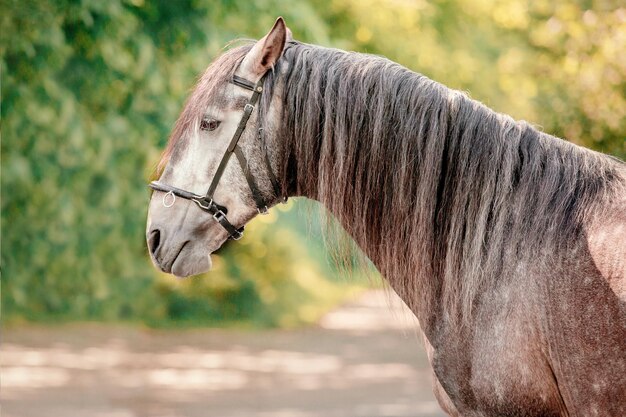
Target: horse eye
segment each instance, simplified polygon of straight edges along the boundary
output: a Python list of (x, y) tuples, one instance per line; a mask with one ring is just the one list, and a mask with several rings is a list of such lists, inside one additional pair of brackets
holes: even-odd
[(217, 120), (211, 119), (207, 120), (202, 120), (200, 124), (200, 129), (204, 131), (213, 131), (218, 128), (221, 122)]

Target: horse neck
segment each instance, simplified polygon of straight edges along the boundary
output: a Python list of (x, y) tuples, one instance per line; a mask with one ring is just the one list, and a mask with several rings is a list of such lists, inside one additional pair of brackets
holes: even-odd
[[(423, 322), (426, 312), (434, 312), (439, 284), (430, 277), (434, 274), (431, 260), (433, 232), (420, 226), (434, 221), (439, 169), (421, 169), (420, 165), (431, 166), (441, 155), (444, 142), (434, 137), (435, 133), (447, 129), (449, 114), (441, 109), (447, 106), (448, 90), (439, 84), (388, 61), (375, 57), (337, 53), (343, 64), (330, 68), (326, 74), (320, 75), (323, 69), (304, 66), (294, 69), (285, 82), (282, 142), (283, 146), (285, 179), (290, 195), (303, 196), (320, 201), (369, 258), (400, 296)], [(309, 54), (321, 53), (327, 60), (332, 53), (327, 50), (311, 50)], [(315, 66), (313, 57), (308, 63)]]
[[(575, 218), (587, 199), (600, 189), (597, 161), (590, 163), (591, 153), (539, 132), (525, 123), (519, 123), (435, 82), (381, 58), (347, 54), (321, 49), (311, 49), (305, 64), (294, 63), (285, 83), (283, 126), (285, 172), (291, 195), (300, 195), (320, 201), (355, 241), (425, 326), (437, 315), (465, 316), (470, 314), (474, 299), (503, 275), (504, 253), (516, 253), (516, 247), (533, 248), (533, 242), (544, 245), (558, 236), (565, 242), (577, 229)], [(538, 214), (537, 210), (552, 211), (552, 215)]]

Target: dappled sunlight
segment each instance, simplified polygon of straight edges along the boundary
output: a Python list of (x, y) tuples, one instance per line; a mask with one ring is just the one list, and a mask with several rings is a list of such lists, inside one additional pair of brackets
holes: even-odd
[[(3, 397), (7, 394), (7, 389), (14, 388), (26, 388), (35, 389), (60, 386), (68, 384), (70, 380), (70, 373), (66, 370), (54, 367), (38, 366), (6, 366), (3, 362), (2, 369), (2, 377)], [(9, 397), (10, 395), (10, 390), (8, 390)]]
[[(150, 410), (156, 415), (190, 415), (187, 410), (198, 410), (198, 416), (211, 409), (208, 415), (231, 416), (372, 416), (440, 415), (431, 392), (429, 366), (417, 340), (407, 336), (407, 329), (418, 330), (405, 306), (383, 290), (364, 294), (351, 303), (327, 315), (318, 327), (302, 330), (276, 330), (245, 332), (217, 330), (161, 331), (92, 325), (25, 330), (6, 330), (1, 354), (3, 403), (6, 416), (53, 417), (73, 415), (70, 410), (86, 410), (81, 415), (107, 415), (102, 410), (135, 416), (137, 410)], [(412, 325), (400, 325), (403, 321)]]
[[(26, 387), (25, 381), (32, 377), (34, 387), (55, 386), (69, 382), (67, 377), (62, 378), (69, 370), (96, 371), (108, 372), (119, 368), (118, 377), (127, 376), (119, 380), (126, 385), (176, 385), (178, 389), (202, 386), (189, 381), (211, 381), (217, 384), (229, 380), (227, 385), (236, 380), (241, 384), (246, 383), (241, 379), (236, 379), (237, 372), (211, 372), (225, 369), (234, 371), (285, 374), (323, 374), (338, 371), (342, 366), (341, 361), (336, 356), (277, 350), (267, 350), (259, 352), (241, 351), (215, 351), (199, 349), (183, 349), (179, 352), (165, 353), (134, 352), (126, 348), (90, 348), (79, 351), (75, 351), (69, 347), (65, 349), (24, 349), (20, 346), (8, 343), (3, 346), (1, 362), (3, 370), (3, 387), (8, 388), (16, 386)], [(135, 384), (127, 379), (130, 374), (141, 378), (130, 378), (142, 382)], [(45, 371), (59, 371), (51, 372), (46, 378)], [(186, 384), (180, 384), (185, 379)]]
[(347, 389), (363, 381), (375, 379), (380, 382), (391, 379), (411, 379), (417, 375), (410, 365), (395, 363), (378, 364), (374, 363), (348, 364), (339, 356), (283, 350), (266, 350), (258, 352), (244, 351), (216, 351), (196, 349), (172, 353), (158, 353), (134, 352), (126, 348), (113, 348), (105, 349), (91, 348), (76, 352), (72, 348), (29, 350), (13, 344), (6, 344), (3, 348), (2, 358), (3, 378), (2, 385), (5, 390), (13, 388), (34, 388), (55, 387), (71, 383), (71, 373), (75, 371), (99, 371), (103, 379), (127, 388), (136, 387), (165, 386), (180, 390), (192, 389), (213, 390), (224, 390), (237, 389), (254, 382), (248, 373), (271, 374), (273, 378), (292, 378), (292, 389), (319, 389), (328, 384), (337, 389)]
[(358, 304), (352, 304), (343, 308), (331, 312), (324, 316), (320, 321), (320, 326), (327, 329), (361, 331), (371, 331), (382, 330), (392, 328), (396, 329), (413, 330), (415, 331), (420, 328), (417, 319), (400, 298), (390, 290), (389, 290), (381, 297), (381, 293), (371, 292), (366, 294), (360, 298)]
[(153, 388), (164, 387), (169, 389), (182, 390), (192, 390), (213, 391), (234, 390), (239, 389), (248, 383), (249, 379), (244, 373), (230, 370), (183, 369), (167, 368), (162, 369), (138, 370), (115, 370), (110, 373), (110, 377), (114, 378), (119, 381), (120, 386), (126, 388)]

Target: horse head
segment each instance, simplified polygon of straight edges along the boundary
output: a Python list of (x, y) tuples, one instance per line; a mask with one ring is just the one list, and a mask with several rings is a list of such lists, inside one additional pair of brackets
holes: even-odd
[(210, 65), (191, 94), (176, 124), (159, 167), (160, 178), (151, 184), (154, 191), (150, 201), (146, 234), (149, 251), (154, 264), (163, 271), (180, 277), (198, 274), (211, 268), (210, 254), (221, 247), (228, 238), (237, 239), (241, 237), (244, 225), (258, 214), (267, 212), (268, 208), (286, 198), (276, 176), (277, 155), (272, 154), (265, 139), (274, 135), (281, 103), (269, 103), (262, 115), (257, 108), (263, 94), (264, 76), (273, 69), (282, 54), (290, 34), (282, 18), (278, 18), (269, 33), (257, 42), (228, 51)]

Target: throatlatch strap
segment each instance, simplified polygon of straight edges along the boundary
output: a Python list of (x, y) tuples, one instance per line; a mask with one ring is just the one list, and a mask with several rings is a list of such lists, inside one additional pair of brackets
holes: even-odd
[(284, 201), (288, 200), (282, 194), (281, 188), (271, 166), (271, 162), (269, 158), (269, 156), (266, 150), (262, 153), (264, 153), (264, 157), (268, 172), (270, 180), (274, 189), (275, 195), (277, 197), (281, 197)]
[(248, 163), (243, 153), (241, 148), (239, 146), (235, 146), (234, 151), (239, 163), (247, 181), (256, 205), (259, 211), (264, 211), (267, 209), (267, 205), (249, 169)]

